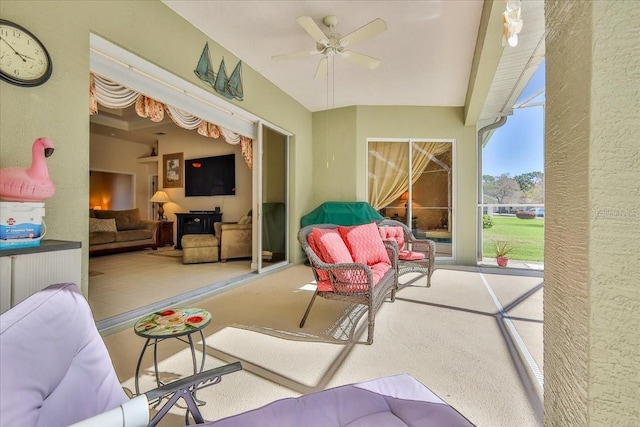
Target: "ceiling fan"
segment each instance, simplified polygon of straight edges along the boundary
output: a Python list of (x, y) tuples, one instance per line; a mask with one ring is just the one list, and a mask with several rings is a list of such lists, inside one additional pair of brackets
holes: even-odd
[(316, 50), (290, 53), (272, 56), (272, 60), (276, 61), (290, 59), (300, 58), (316, 54), (321, 54), (324, 56), (318, 65), (314, 78), (317, 79), (322, 79), (327, 76), (328, 68), (328, 61), (330, 57), (340, 56), (353, 63), (366, 66), (370, 69), (375, 69), (381, 64), (380, 60), (366, 55), (348, 50), (346, 48), (365, 40), (385, 31), (387, 28), (386, 22), (379, 18), (374, 20), (343, 37), (338, 33), (334, 31), (334, 27), (338, 24), (338, 18), (334, 15), (328, 15), (323, 18), (323, 23), (328, 29), (327, 34), (319, 27), (311, 17), (305, 16), (298, 17), (296, 21), (316, 42)]

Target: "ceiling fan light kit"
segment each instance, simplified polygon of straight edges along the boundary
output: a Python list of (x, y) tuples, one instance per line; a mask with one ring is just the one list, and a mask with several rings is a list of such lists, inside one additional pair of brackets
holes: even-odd
[(345, 49), (348, 47), (373, 37), (378, 34), (386, 31), (387, 27), (385, 20), (377, 18), (343, 37), (333, 29), (338, 23), (338, 18), (334, 15), (328, 15), (323, 18), (323, 23), (329, 30), (325, 33), (310, 16), (299, 16), (296, 21), (316, 42), (316, 50), (298, 52), (272, 56), (274, 61), (302, 58), (310, 55), (319, 54), (324, 55), (318, 65), (314, 78), (319, 79), (326, 78), (328, 72), (327, 61), (329, 57), (339, 56), (355, 64), (364, 66), (372, 70), (378, 67), (381, 63), (380, 59)]

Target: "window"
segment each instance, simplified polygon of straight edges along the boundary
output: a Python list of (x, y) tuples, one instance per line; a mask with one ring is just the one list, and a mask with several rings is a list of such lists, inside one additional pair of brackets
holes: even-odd
[(415, 237), (421, 239), (429, 239), (436, 242), (436, 256), (443, 258), (453, 258), (453, 141), (433, 140), (377, 140), (371, 139), (368, 143), (368, 191), (369, 203), (384, 216), (404, 223), (411, 228)]

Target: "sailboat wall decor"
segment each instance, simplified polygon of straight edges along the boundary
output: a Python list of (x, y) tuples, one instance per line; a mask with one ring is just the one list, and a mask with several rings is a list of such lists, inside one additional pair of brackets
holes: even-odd
[(241, 61), (238, 62), (231, 75), (227, 78), (226, 66), (225, 68), (224, 57), (221, 61), (217, 75), (212, 69), (208, 43), (206, 43), (194, 72), (200, 80), (211, 85), (216, 92), (229, 99), (235, 99), (239, 101), (243, 100), (243, 95), (242, 72)]

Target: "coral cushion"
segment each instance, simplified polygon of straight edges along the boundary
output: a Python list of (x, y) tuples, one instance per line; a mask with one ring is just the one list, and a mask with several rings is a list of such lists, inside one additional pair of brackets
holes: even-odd
[(425, 258), (425, 254), (423, 253), (404, 250), (405, 251), (400, 251), (398, 255), (399, 259), (405, 261), (413, 261), (422, 260)]
[(373, 274), (373, 278), (374, 286), (378, 284), (378, 283), (387, 272), (391, 269), (391, 265), (385, 262), (382, 262), (375, 264), (371, 267)]
[(315, 241), (318, 251), (317, 253), (323, 262), (334, 264), (332, 263), (353, 263), (354, 261), (345, 243), (338, 232), (334, 229), (326, 229), (314, 228), (310, 234)]
[[(336, 229), (327, 229), (313, 228), (308, 237), (308, 241), (311, 248), (314, 252), (323, 262), (332, 264), (335, 263), (354, 263), (349, 251)], [(316, 270), (318, 277), (318, 281), (317, 285), (319, 291), (331, 291), (332, 287), (329, 279), (329, 275), (326, 271)]]
[(402, 227), (398, 226), (384, 226), (379, 228), (379, 233), (383, 240), (395, 240), (397, 243), (399, 251), (403, 251), (405, 248), (404, 231)]
[(347, 227), (340, 225), (337, 229), (348, 248), (355, 262), (363, 263), (369, 266), (372, 266), (380, 262), (391, 264), (390, 260), (379, 232), (376, 223), (367, 224)]

